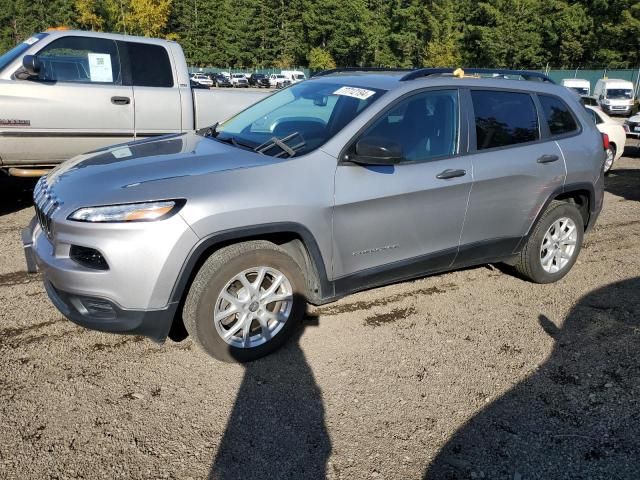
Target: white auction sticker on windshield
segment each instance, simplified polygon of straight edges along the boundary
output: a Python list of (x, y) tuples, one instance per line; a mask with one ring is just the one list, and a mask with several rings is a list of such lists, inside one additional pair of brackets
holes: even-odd
[(346, 86), (344, 86), (332, 93), (336, 95), (348, 96), (362, 100), (366, 100), (377, 92), (366, 89)]
[(129, 147), (120, 147), (111, 151), (112, 155), (116, 158), (119, 159), (130, 157), (134, 155), (133, 154)]
[(32, 36), (24, 41), (24, 43), (28, 45), (32, 45), (39, 41), (39, 38), (34, 36)]

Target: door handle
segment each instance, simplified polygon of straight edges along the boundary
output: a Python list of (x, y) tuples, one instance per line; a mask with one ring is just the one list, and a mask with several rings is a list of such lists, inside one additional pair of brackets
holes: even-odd
[(553, 155), (545, 154), (547, 155), (543, 155), (537, 159), (537, 163), (543, 164), (548, 163), (554, 162), (560, 159), (558, 155)]
[(112, 97), (111, 98), (111, 102), (116, 105), (126, 105), (130, 104), (130, 97), (114, 96)]
[(447, 169), (442, 172), (436, 176), (436, 178), (441, 179), (448, 179), (465, 176), (466, 174), (466, 170), (460, 169)]

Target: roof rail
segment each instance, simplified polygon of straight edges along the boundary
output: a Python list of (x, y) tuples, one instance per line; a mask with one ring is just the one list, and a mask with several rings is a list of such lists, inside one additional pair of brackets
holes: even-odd
[[(555, 84), (553, 80), (546, 75), (540, 72), (524, 70), (492, 69), (488, 68), (470, 68), (461, 70), (463, 74), (489, 75), (502, 76), (519, 76), (528, 81), (537, 81)], [(449, 68), (423, 68), (412, 70), (401, 78), (400, 81), (407, 81), (430, 76), (441, 75), (456, 75), (459, 69)]]
[(410, 72), (415, 71), (415, 69), (401, 68), (374, 67), (342, 67), (321, 71), (316, 73), (311, 76), (313, 77), (317, 77), (329, 75), (337, 73), (350, 72)]

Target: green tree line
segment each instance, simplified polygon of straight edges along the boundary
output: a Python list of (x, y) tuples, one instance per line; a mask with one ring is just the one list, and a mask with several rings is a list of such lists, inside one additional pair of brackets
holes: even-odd
[(200, 66), (261, 67), (309, 66), (314, 69), (336, 66), (468, 66), (514, 68), (542, 68), (548, 65), (558, 68), (596, 67), (631, 68), (640, 67), (640, 0), (257, 0), (0, 0), (0, 47), (5, 51), (34, 32), (57, 26), (172, 38), (181, 42), (190, 64)]

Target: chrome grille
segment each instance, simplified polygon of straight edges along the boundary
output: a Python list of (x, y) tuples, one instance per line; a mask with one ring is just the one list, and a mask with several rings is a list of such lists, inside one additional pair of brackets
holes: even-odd
[(59, 208), (61, 203), (59, 201), (55, 196), (53, 191), (46, 181), (46, 177), (42, 177), (37, 183), (34, 190), (34, 206), (37, 218), (42, 229), (49, 238), (51, 238), (52, 232), (52, 225), (51, 218), (54, 212)]

